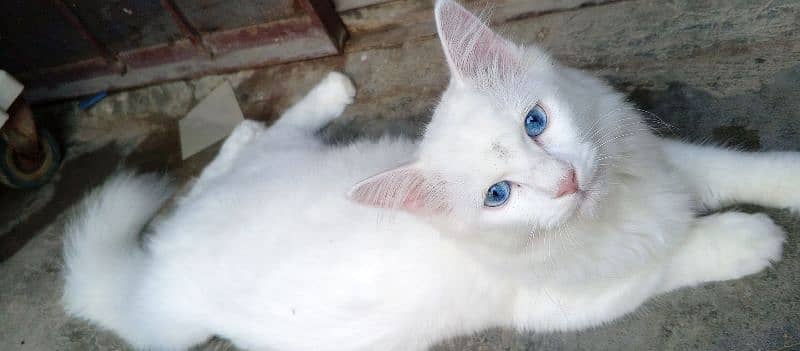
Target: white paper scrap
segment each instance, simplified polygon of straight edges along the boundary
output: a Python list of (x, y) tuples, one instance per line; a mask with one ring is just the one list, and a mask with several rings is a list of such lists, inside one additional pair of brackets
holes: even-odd
[(228, 136), (232, 131), (244, 118), (233, 90), (227, 81), (216, 88), (193, 108), (179, 123), (180, 138), (182, 157), (186, 159)]

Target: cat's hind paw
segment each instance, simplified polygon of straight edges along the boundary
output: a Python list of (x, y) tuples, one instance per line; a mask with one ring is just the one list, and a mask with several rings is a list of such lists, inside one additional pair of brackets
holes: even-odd
[(311, 89), (307, 95), (283, 114), (273, 127), (289, 126), (306, 130), (317, 130), (341, 115), (345, 108), (353, 102), (357, 90), (350, 78), (339, 72), (330, 72), (327, 76)]
[(238, 154), (240, 150), (255, 139), (267, 129), (263, 123), (263, 122), (245, 119), (239, 123), (227, 138), (219, 154), (228, 154), (233, 155)]
[(356, 94), (356, 89), (351, 79), (342, 73), (336, 72), (330, 72), (327, 76), (314, 87), (312, 93), (314, 99), (318, 105), (328, 110), (329, 114), (335, 117), (340, 115), (347, 106), (352, 103)]
[(317, 85), (329, 95), (329, 97), (345, 104), (351, 104), (356, 94), (356, 89), (351, 79), (343, 73), (332, 71)]

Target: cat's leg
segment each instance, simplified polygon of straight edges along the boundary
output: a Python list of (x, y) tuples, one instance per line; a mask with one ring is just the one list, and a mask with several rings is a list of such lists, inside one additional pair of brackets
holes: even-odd
[[(349, 78), (339, 72), (332, 72), (319, 83), (301, 100), (286, 111), (269, 129), (278, 132), (282, 132), (291, 129), (312, 133), (340, 115), (347, 105), (351, 103), (355, 94), (355, 88)], [(257, 138), (267, 129), (262, 122), (243, 120), (228, 137), (216, 157), (205, 169), (203, 174), (216, 175), (224, 171), (244, 147)]]
[(664, 152), (668, 160), (685, 178), (694, 191), (700, 204), (710, 209), (716, 208), (737, 202), (745, 202), (769, 207), (788, 208), (800, 212), (800, 152), (742, 152), (709, 146), (701, 146), (673, 140), (664, 139), (662, 143)]
[(737, 212), (726, 212), (697, 218), (682, 246), (678, 247), (668, 263), (665, 282), (662, 292), (706, 282), (719, 281), (734, 279), (759, 272), (780, 259), (785, 236), (783, 229), (778, 226), (765, 214), (749, 214)]
[(270, 134), (279, 135), (286, 132), (298, 132), (308, 135), (312, 135), (332, 120), (338, 117), (353, 100), (356, 90), (351, 80), (343, 74), (338, 72), (331, 72), (311, 90), (302, 99), (287, 110), (281, 116), (269, 129)]
[(228, 171), (242, 150), (266, 130), (265, 125), (261, 122), (250, 120), (241, 121), (227, 138), (223, 144), (215, 158), (205, 167), (192, 188), (192, 192), (196, 192), (203, 188), (205, 183), (212, 179), (216, 178)]
[(347, 105), (351, 103), (355, 94), (355, 88), (351, 80), (343, 74), (336, 72), (331, 72), (302, 99), (290, 108), (268, 129), (262, 122), (246, 120), (241, 122), (228, 137), (215, 158), (204, 170), (193, 185), (189, 195), (201, 192), (210, 181), (226, 173), (242, 151), (256, 139), (264, 140), (267, 145), (258, 145), (267, 147), (277, 145), (282, 147), (303, 146), (317, 143), (310, 138), (320, 128), (340, 115)]

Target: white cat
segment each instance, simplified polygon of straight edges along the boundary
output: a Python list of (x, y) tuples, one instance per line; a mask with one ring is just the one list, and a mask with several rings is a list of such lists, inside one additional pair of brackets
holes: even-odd
[(740, 201), (800, 210), (800, 154), (787, 152), (744, 153), (656, 138), (624, 97), (590, 75), (558, 65), (538, 48), (514, 45), (490, 31), (479, 19), (451, 0), (439, 0), (434, 12), (452, 78), (420, 143), (390, 138), (331, 148), (316, 140), (313, 132), (340, 114), (356, 93), (350, 80), (333, 72), (267, 130), (257, 122), (242, 122), (171, 214), (155, 222), (141, 245), (138, 234), (170, 194), (164, 181), (151, 176), (119, 175), (91, 194), (67, 234), (64, 304), (68, 312), (114, 331), (137, 348), (163, 350), (184, 349), (218, 334), (239, 347), (252, 350), (421, 350), (446, 338), (499, 325), (543, 332), (588, 328), (627, 314), (654, 295), (703, 282), (733, 279), (757, 272), (780, 259), (784, 233), (766, 215), (729, 212), (699, 217), (696, 211)]

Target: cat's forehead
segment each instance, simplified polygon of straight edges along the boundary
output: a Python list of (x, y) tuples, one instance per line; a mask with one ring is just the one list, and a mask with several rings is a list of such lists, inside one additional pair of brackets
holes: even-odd
[(522, 132), (522, 117), (517, 118), (513, 112), (499, 107), (485, 98), (469, 94), (464, 94), (460, 96), (451, 96), (455, 101), (443, 101), (437, 110), (427, 130), (420, 149), (421, 157), (432, 162), (448, 162), (451, 169), (459, 169), (465, 167), (471, 170), (478, 168), (477, 166), (489, 163), (501, 164), (513, 158), (518, 152), (516, 143), (519, 139)]
[(493, 134), (500, 133), (506, 128), (509, 121), (514, 113), (501, 104), (499, 104), (490, 97), (465, 88), (450, 88), (444, 95), (434, 114), (433, 118), (428, 128), (430, 137), (434, 138), (461, 139), (465, 142), (471, 140), (476, 142), (483, 141), (493, 137)]
[(520, 113), (525, 111), (544, 98), (552, 95), (556, 92), (563, 90), (563, 82), (557, 69), (549, 64), (538, 63), (538, 64), (531, 63), (530, 67), (520, 70), (517, 74), (505, 76), (482, 82), (468, 82), (466, 86), (467, 93), (471, 93), (485, 99), (477, 99), (471, 96), (468, 97), (470, 101), (479, 101), (484, 104), (491, 104), (502, 110), (514, 110)]
[(558, 89), (551, 83), (553, 72), (552, 66), (542, 67), (532, 67), (528, 74), (490, 83), (478, 84), (471, 82), (451, 82), (441, 99), (427, 128), (420, 150), (420, 156), (433, 162), (453, 162), (453, 168), (459, 168), (456, 163), (475, 169), (478, 163), (484, 164), (488, 163), (501, 165), (514, 162), (514, 158), (524, 152), (523, 139), (527, 138), (524, 129), (524, 120), (527, 112), (540, 101)]

